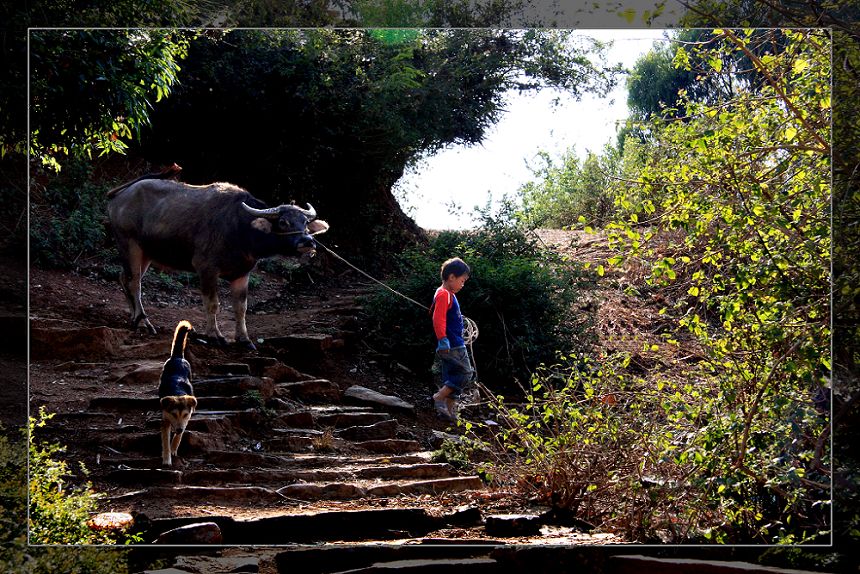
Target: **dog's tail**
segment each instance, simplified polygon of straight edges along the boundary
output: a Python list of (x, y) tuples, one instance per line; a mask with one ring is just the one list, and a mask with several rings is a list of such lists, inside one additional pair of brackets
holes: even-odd
[(171, 358), (183, 358), (188, 334), (194, 330), (190, 322), (186, 320), (182, 320), (177, 325), (173, 338), (171, 354)]

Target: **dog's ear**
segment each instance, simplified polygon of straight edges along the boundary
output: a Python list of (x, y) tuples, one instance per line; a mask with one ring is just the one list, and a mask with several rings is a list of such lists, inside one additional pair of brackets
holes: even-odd
[(193, 396), (184, 396), (186, 406), (191, 408), (195, 410), (198, 404), (198, 403), (197, 399)]
[(176, 402), (177, 397), (171, 396), (165, 396), (160, 399), (160, 405), (163, 410), (170, 410), (176, 407)]

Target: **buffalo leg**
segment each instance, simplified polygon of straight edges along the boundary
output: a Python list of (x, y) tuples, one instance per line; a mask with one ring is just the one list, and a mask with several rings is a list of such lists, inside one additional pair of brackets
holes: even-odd
[(236, 343), (242, 343), (254, 351), (255, 347), (248, 335), (246, 324), (247, 299), (248, 293), (249, 275), (246, 275), (231, 282), (230, 285), (236, 325), (235, 326), (235, 339)]
[(123, 268), (120, 278), (120, 282), (130, 308), (130, 319), (131, 327), (135, 330), (142, 321), (144, 325), (153, 334), (157, 334), (156, 330), (147, 317), (143, 309), (141, 297), (141, 280), (150, 265), (151, 260), (145, 256), (139, 245), (133, 241), (129, 241), (121, 253), (123, 261)]
[(220, 305), (218, 295), (218, 275), (217, 271), (206, 268), (198, 269), (205, 312), (206, 314), (206, 337), (214, 341), (219, 345), (226, 345), (226, 340), (221, 333), (218, 327), (217, 320), (217, 315)]

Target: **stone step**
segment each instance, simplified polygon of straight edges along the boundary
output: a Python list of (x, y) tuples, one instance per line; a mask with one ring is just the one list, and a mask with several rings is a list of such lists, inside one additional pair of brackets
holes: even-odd
[(340, 482), (323, 484), (315, 483), (298, 483), (285, 486), (276, 491), (289, 498), (304, 500), (346, 500), (371, 497), (392, 497), (404, 495), (437, 494), (481, 489), (485, 486), (478, 476), (468, 476), (405, 482), (393, 481), (388, 483)]
[(392, 439), (395, 437), (398, 425), (397, 421), (393, 419), (386, 419), (368, 425), (352, 426), (340, 429), (335, 431), (334, 435), (339, 438), (352, 441), (365, 441), (387, 439)]
[(371, 425), (378, 422), (388, 420), (392, 417), (387, 413), (381, 412), (339, 412), (341, 413), (320, 414), (316, 415), (313, 420), (316, 425), (321, 427), (342, 428)]
[(266, 505), (271, 504), (276, 504), (284, 500), (284, 496), (274, 490), (257, 486), (206, 486), (178, 485), (176, 486), (153, 486), (143, 489), (107, 497), (111, 504), (125, 503), (137, 500), (157, 500), (161, 503), (167, 500), (174, 500), (185, 504), (190, 502), (222, 505), (250, 503)]
[[(353, 569), (369, 567), (377, 563), (388, 563), (406, 560), (428, 560), (437, 559), (443, 556), (447, 559), (487, 558), (491, 549), (473, 545), (465, 545), (449, 546), (443, 549), (434, 544), (393, 544), (382, 545), (375, 543), (348, 545), (347, 547), (328, 545), (330, 546), (291, 549), (280, 551), (275, 555), (274, 560), (278, 572), (284, 574), (298, 572), (305, 574), (323, 574), (346, 571)], [(449, 568), (446, 573), (457, 572)]]
[[(317, 468), (337, 468), (351, 465), (360, 468), (366, 466), (429, 465), (432, 453), (425, 451), (412, 454), (388, 456), (356, 456), (309, 454), (279, 455), (255, 452), (214, 450), (205, 453), (205, 459), (188, 459), (189, 463), (206, 463), (224, 468), (229, 467), (271, 469), (281, 469), (290, 468), (311, 471)], [(129, 468), (160, 468), (161, 464), (160, 456), (141, 457), (105, 456), (100, 459), (100, 466), (114, 468), (120, 467)]]
[(274, 395), (274, 382), (268, 378), (262, 378), (248, 375), (246, 376), (230, 376), (193, 380), (194, 393), (197, 397), (216, 396), (221, 397), (243, 395), (251, 391), (257, 391), (263, 400), (267, 400)]
[(267, 347), (271, 347), (285, 351), (291, 355), (308, 358), (318, 358), (331, 348), (334, 339), (331, 335), (315, 333), (298, 333), (285, 336), (270, 337), (265, 339), (263, 344)]
[(203, 522), (214, 522), (221, 528), (224, 544), (237, 545), (257, 545), (302, 544), (320, 542), (352, 542), (366, 540), (394, 540), (421, 537), (446, 525), (456, 513), (431, 516), (424, 508), (385, 508), (374, 509), (331, 511), (286, 514), (245, 520), (236, 520), (229, 516), (218, 516), (210, 515), (175, 518), (153, 518), (144, 534), (144, 540), (154, 540), (162, 533), (185, 525)]
[(402, 572), (428, 574), (449, 574), (458, 570), (467, 571), (471, 574), (497, 574), (505, 571), (500, 563), (493, 559), (487, 558), (464, 558), (460, 559), (442, 558), (436, 558), (405, 560), (386, 562), (378, 562), (365, 567), (339, 571), (331, 574), (373, 574), (387, 572)]
[[(161, 453), (161, 436), (160, 432), (103, 434), (98, 439), (99, 446), (108, 447), (121, 453), (134, 452), (140, 452)], [(179, 456), (194, 456), (213, 450), (223, 450), (226, 445), (225, 435), (218, 433), (212, 433), (198, 432), (189, 430), (185, 432), (182, 441), (179, 446)]]

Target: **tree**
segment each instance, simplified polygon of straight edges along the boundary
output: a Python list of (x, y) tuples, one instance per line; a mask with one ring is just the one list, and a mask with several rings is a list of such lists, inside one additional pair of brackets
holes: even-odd
[(209, 35), (192, 44), (179, 86), (171, 98), (153, 112), (152, 129), (148, 130), (138, 151), (153, 162), (176, 162), (183, 166), (187, 181), (228, 180), (243, 186), (266, 201), (310, 201), (332, 224), (329, 242), (343, 241), (351, 249), (376, 258), (420, 233), (402, 213), (390, 191), (410, 162), (451, 144), (477, 144), (501, 113), (506, 90), (530, 90), (549, 85), (579, 95), (588, 91), (605, 92), (614, 82), (614, 71), (588, 58), (589, 49), (600, 49), (599, 45), (580, 47), (567, 31), (463, 30), (355, 30), (261, 31), (243, 30)]
[(147, 124), (153, 104), (168, 95), (177, 80), (178, 60), (185, 56), (189, 39), (184, 33), (159, 30), (34, 30), (31, 36), (31, 122), (30, 149), (31, 157), (59, 170), (63, 156), (93, 157), (93, 153), (124, 152), (128, 141)]

